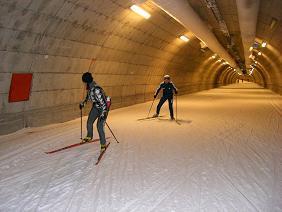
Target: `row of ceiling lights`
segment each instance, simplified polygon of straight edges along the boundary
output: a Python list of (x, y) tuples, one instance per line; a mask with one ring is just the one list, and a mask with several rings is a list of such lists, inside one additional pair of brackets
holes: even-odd
[[(251, 68), (249, 75), (253, 75), (252, 74), (256, 65), (257, 63), (258, 65), (258, 61), (256, 60), (256, 56), (254, 55), (253, 54), (254, 47), (252, 45), (249, 49), (249, 51), (250, 51), (252, 52), (249, 57), (249, 58), (253, 60), (254, 62), (251, 66), (250, 64)], [(263, 41), (260, 46), (263, 48), (265, 48), (267, 46), (267, 42), (265, 41)], [(258, 51), (257, 56), (261, 56), (262, 54), (262, 52), (260, 51)], [(255, 47), (258, 48), (258, 46)]]
[[(139, 15), (146, 19), (149, 19), (151, 17), (150, 13), (149, 13), (140, 7), (136, 5), (133, 5), (130, 7), (132, 11), (133, 11)], [(258, 63), (255, 59), (255, 56), (252, 54), (248, 57), (254, 60), (254, 64), (251, 65), (252, 70), (251, 68), (250, 74), (252, 74), (253, 70), (254, 70), (254, 66)], [(189, 39), (186, 35), (182, 35), (179, 37), (182, 41), (187, 42), (189, 41)], [(230, 64), (222, 59), (218, 59), (217, 62), (224, 62), (221, 64), (226, 65), (227, 65), (229, 66), (228, 68), (234, 69), (229, 65)], [(267, 46), (267, 42), (265, 41), (263, 41), (261, 45), (263, 48)], [(217, 54), (214, 54), (212, 57), (214, 60), (217, 56)], [(253, 51), (253, 46), (248, 50)], [(259, 51), (258, 54), (259, 56), (263, 54)], [(234, 70), (235, 71), (236, 71), (235, 67)]]
[[(151, 14), (146, 11), (142, 8), (136, 5), (133, 5), (130, 7), (132, 11), (133, 11), (139, 15), (146, 19), (149, 19), (151, 16)], [(187, 42), (189, 41), (189, 39), (186, 35), (182, 35), (179, 37), (182, 41)]]
[[(152, 16), (149, 13), (140, 7), (136, 5), (133, 5), (130, 7), (132, 11), (133, 11), (139, 15), (146, 19), (148, 19)], [(179, 37), (182, 41), (187, 42), (189, 41), (189, 39), (186, 35), (182, 35)], [(221, 62), (222, 60), (223, 64), (223, 65), (227, 65), (228, 64), (229, 66), (229, 63), (224, 61), (223, 59), (219, 59), (218, 61), (217, 59), (217, 62)], [(206, 46), (206, 45), (202, 40), (201, 42), (201, 48), (205, 48)], [(217, 56), (217, 54), (214, 54), (212, 57), (214, 60)], [(236, 70), (235, 68), (234, 70)]]
[[(258, 65), (258, 61), (256, 59), (255, 61), (255, 56), (252, 54), (248, 57), (254, 60), (254, 64), (251, 65), (251, 67), (249, 75), (253, 75), (252, 74), (256, 65), (257, 63)], [(267, 46), (267, 42), (265, 41), (263, 41), (261, 45), (262, 49), (263, 48)], [(224, 63), (221, 64), (225, 65), (229, 63), (227, 62), (226, 61), (225, 63), (223, 59), (218, 59), (217, 62), (222, 62)], [(259, 50), (257, 54), (259, 56), (261, 56), (262, 54)], [(236, 69), (229, 66), (228, 69), (234, 69), (232, 70), (236, 71)], [(215, 59), (217, 55), (216, 54), (211, 57), (214, 59)], [(254, 48), (252, 47), (251, 46), (249, 50), (252, 51), (253, 51)], [(242, 74), (238, 72), (239, 75), (243, 75)]]
[[(228, 62), (227, 62), (223, 59), (219, 59), (215, 62), (221, 63), (219, 62), (224, 62), (221, 64), (225, 65), (229, 65), (227, 66), (231, 67)], [(219, 55), (215, 54), (210, 58), (214, 59), (218, 57), (217, 56)], [(234, 69), (235, 69), (235, 68), (234, 67)]]
[[(130, 7), (132, 11), (133, 11), (139, 15), (146, 19), (149, 19), (151, 16), (151, 14), (146, 11), (142, 8), (136, 5), (133, 5)], [(186, 35), (182, 35), (179, 37), (182, 41), (187, 42), (189, 41), (189, 37), (186, 36)], [(224, 62), (221, 64), (226, 65), (230, 66), (228, 67), (232, 69), (234, 69), (229, 65), (230, 64), (222, 59), (218, 59), (220, 60), (217, 60), (217, 62)], [(206, 47), (207, 47), (205, 43), (202, 40), (201, 43), (201, 49), (205, 48)], [(211, 57), (214, 59), (217, 58), (217, 54), (215, 54)], [(236, 71), (235, 67), (234, 70)]]
[[(240, 75), (242, 75), (240, 73), (235, 70), (237, 69), (236, 68), (232, 68), (229, 64), (228, 62), (224, 61), (224, 59), (218, 59), (216, 62), (218, 63), (223, 62), (222, 65), (228, 65), (228, 66), (227, 70), (234, 70), (235, 71)], [(214, 59), (217, 58), (217, 54), (215, 54), (210, 58)]]
[[(217, 59), (217, 61), (215, 62), (220, 63), (222, 62), (222, 65), (228, 65), (228, 69), (227, 67), (228, 70), (232, 70), (236, 71), (239, 75), (242, 75), (238, 72), (237, 72), (236, 68), (231, 67), (228, 62), (227, 62), (223, 59), (219, 59), (221, 58)], [(211, 56), (212, 59), (216, 59), (218, 55), (217, 54), (213, 54), (215, 55)]]

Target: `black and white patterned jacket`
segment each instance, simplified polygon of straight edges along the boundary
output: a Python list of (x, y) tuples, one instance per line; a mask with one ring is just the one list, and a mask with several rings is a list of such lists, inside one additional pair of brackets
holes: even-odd
[(101, 110), (101, 114), (107, 113), (107, 98), (103, 89), (94, 82), (92, 82), (92, 83), (87, 86), (89, 86), (87, 95), (85, 101), (91, 101), (93, 102), (93, 106), (97, 108), (100, 112)]

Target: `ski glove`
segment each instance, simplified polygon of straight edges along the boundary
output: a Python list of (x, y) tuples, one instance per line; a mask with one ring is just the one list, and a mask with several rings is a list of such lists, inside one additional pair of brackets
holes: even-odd
[(107, 116), (107, 111), (106, 111), (102, 112), (102, 113), (100, 117), (101, 119), (106, 120)]
[(84, 106), (85, 106), (85, 102), (84, 101), (80, 103), (79, 106), (79, 107), (81, 111)]

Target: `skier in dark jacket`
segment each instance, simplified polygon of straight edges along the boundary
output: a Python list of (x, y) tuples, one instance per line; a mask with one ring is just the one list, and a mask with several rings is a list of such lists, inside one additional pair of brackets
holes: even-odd
[(109, 107), (107, 104), (107, 97), (105, 93), (101, 87), (96, 84), (93, 80), (92, 74), (88, 72), (87, 72), (82, 75), (82, 81), (87, 84), (87, 95), (84, 101), (80, 103), (79, 107), (80, 107), (81, 110), (89, 100), (93, 103), (92, 108), (89, 113), (88, 119), (87, 122), (87, 135), (83, 140), (84, 142), (88, 142), (92, 140), (93, 136), (93, 125), (96, 119), (98, 119), (97, 124), (97, 129), (99, 134), (101, 147), (101, 151), (104, 151), (106, 148), (106, 143), (104, 127), (105, 125), (108, 113)]
[(163, 90), (163, 95), (160, 100), (158, 104), (156, 114), (152, 117), (158, 117), (160, 112), (160, 110), (165, 101), (168, 100), (169, 105), (170, 115), (171, 119), (174, 120), (173, 107), (173, 95), (178, 93), (177, 89), (173, 83), (172, 83), (169, 75), (165, 75), (164, 78), (164, 82), (162, 82), (154, 95), (154, 99), (155, 99), (160, 91), (161, 90)]

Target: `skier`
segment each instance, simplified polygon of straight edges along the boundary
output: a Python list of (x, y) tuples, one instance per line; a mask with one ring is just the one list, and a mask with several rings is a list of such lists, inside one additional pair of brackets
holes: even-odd
[(156, 114), (153, 115), (153, 117), (158, 117), (159, 115), (160, 110), (165, 101), (168, 100), (170, 113), (171, 120), (174, 120), (173, 107), (173, 96), (174, 92), (176, 95), (178, 92), (178, 91), (174, 84), (172, 83), (169, 75), (165, 75), (164, 78), (164, 82), (162, 82), (154, 95), (154, 99), (155, 99), (160, 91), (161, 90), (163, 90), (163, 95), (160, 100), (157, 106)]
[(92, 101), (93, 102), (92, 109), (90, 110), (87, 122), (87, 135), (83, 140), (83, 142), (88, 142), (92, 140), (93, 136), (93, 124), (98, 117), (97, 125), (97, 129), (99, 134), (100, 139), (101, 151), (102, 153), (106, 148), (106, 141), (104, 128), (106, 121), (110, 105), (110, 101), (109, 97), (106, 96), (105, 93), (101, 87), (97, 85), (93, 79), (92, 74), (88, 72), (87, 72), (82, 75), (82, 80), (85, 84), (86, 82), (87, 90), (87, 95), (84, 101), (83, 101), (79, 104), (79, 108), (82, 109), (88, 101)]

